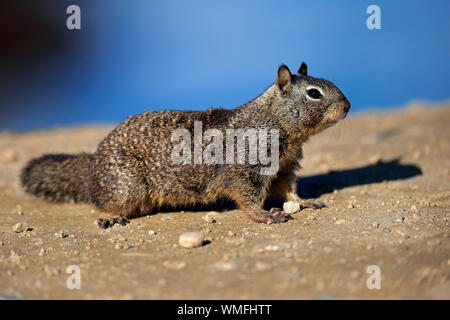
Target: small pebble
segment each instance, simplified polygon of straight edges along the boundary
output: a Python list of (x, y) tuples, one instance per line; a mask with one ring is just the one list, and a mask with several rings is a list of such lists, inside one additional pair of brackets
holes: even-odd
[(117, 243), (114, 248), (118, 250), (121, 249), (129, 249), (133, 248), (133, 245), (129, 243), (123, 243), (125, 244), (119, 243)]
[(192, 248), (202, 246), (202, 245), (204, 241), (204, 237), (203, 233), (199, 232), (186, 232), (182, 234), (181, 234), (178, 241), (179, 245), (185, 248)]
[(255, 265), (256, 269), (260, 271), (264, 271), (272, 269), (270, 268), (272, 267), (268, 264), (264, 262), (258, 261), (257, 261)]
[(17, 158), (17, 154), (14, 150), (10, 149), (7, 149), (0, 153), (0, 161), (4, 163), (11, 163), (16, 161), (18, 157)]
[(328, 246), (326, 246), (325, 248), (324, 246), (324, 251), (327, 253), (331, 253), (333, 250), (334, 249)]
[(295, 213), (299, 211), (300, 211), (301, 207), (299, 203), (294, 201), (288, 201), (283, 203), (283, 209), (286, 213), (291, 214)]
[(187, 264), (185, 261), (164, 261), (163, 264), (163, 266), (169, 269), (179, 270), (185, 268)]
[(377, 155), (372, 155), (369, 159), (369, 163), (374, 165), (380, 163), (381, 159), (379, 155), (375, 154)]
[(53, 235), (57, 236), (56, 237), (60, 238), (64, 238), (68, 236), (67, 234), (66, 234), (61, 230)]
[(12, 228), (13, 231), (17, 233), (20, 233), (28, 230), (29, 228), (27, 223), (23, 222), (18, 222), (20, 223), (15, 224)]
[(264, 246), (264, 251), (282, 251), (285, 249), (281, 246), (275, 245), (269, 245), (265, 247)]
[(208, 215), (206, 215), (201, 218), (208, 223), (213, 223), (217, 221), (212, 217)]
[(216, 270), (223, 271), (228, 271), (236, 269), (237, 267), (236, 263), (232, 261), (220, 261), (213, 264), (212, 263), (212, 268)]
[(148, 233), (150, 235), (154, 235), (157, 233), (153, 230), (149, 230)]
[(11, 293), (0, 293), (0, 300), (22, 300), (23, 298), (21, 294), (17, 292), (13, 292)]

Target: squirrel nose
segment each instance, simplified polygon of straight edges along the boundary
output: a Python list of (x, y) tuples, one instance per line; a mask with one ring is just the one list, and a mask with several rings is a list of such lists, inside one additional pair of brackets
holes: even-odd
[(344, 110), (347, 114), (349, 112), (351, 105), (349, 101), (348, 101), (346, 97), (344, 100), (345, 105), (344, 106)]

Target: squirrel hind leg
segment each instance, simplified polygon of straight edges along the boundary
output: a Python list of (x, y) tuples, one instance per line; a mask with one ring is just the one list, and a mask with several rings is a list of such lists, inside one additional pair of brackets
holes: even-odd
[(130, 223), (129, 219), (135, 218), (147, 215), (151, 213), (153, 209), (153, 206), (149, 204), (148, 205), (136, 204), (136, 201), (129, 201), (124, 205), (118, 206), (113, 202), (106, 203), (105, 205), (101, 205), (98, 203), (96, 203), (96, 207), (112, 217), (101, 217), (97, 219), (95, 223), (99, 228), (106, 229), (115, 225), (119, 225), (124, 226)]
[(147, 215), (147, 214), (151, 213), (152, 206), (139, 206), (133, 205), (135, 206), (128, 206), (125, 208), (118, 208), (112, 209), (108, 213), (114, 217), (108, 218), (98, 218), (95, 223), (98, 227), (102, 229), (106, 229), (115, 225), (125, 226), (130, 223), (129, 219)]

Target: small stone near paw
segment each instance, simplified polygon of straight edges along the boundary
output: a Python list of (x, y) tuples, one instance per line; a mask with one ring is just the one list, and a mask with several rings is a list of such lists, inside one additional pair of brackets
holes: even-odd
[(216, 221), (213, 217), (209, 215), (206, 215), (202, 217), (203, 220), (209, 223), (215, 223)]
[(294, 201), (288, 201), (283, 203), (283, 209), (286, 213), (291, 214), (295, 213), (301, 210), (301, 207), (299, 203)]
[(16, 224), (12, 227), (12, 230), (17, 233), (22, 233), (20, 232), (28, 231), (29, 229), (28, 224), (24, 222), (20, 222)]
[(182, 234), (181, 234), (179, 238), (179, 245), (185, 248), (192, 248), (202, 246), (204, 241), (204, 237), (203, 233), (199, 232), (186, 232)]

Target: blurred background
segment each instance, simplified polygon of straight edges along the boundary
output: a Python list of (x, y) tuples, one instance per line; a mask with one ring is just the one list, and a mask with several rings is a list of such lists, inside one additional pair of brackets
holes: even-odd
[[(42, 1), (3, 1), (0, 5), (0, 130), (9, 129), (19, 131), (79, 124), (119, 122), (129, 115), (151, 110), (174, 109), (202, 110), (212, 106), (233, 108), (259, 95), (275, 80), (277, 67), (284, 62), (294, 73), (303, 61), (308, 63), (310, 75), (332, 80), (352, 102), (352, 112), (360, 112), (372, 107), (389, 108), (417, 100), (434, 102), (446, 100), (450, 97), (449, 1), (282, 1), (170, 1), (46, 0)], [(371, 3), (381, 7), (381, 30), (369, 30), (365, 24), (369, 14), (365, 11)], [(66, 9), (71, 3), (81, 7), (81, 30), (68, 30)]]

